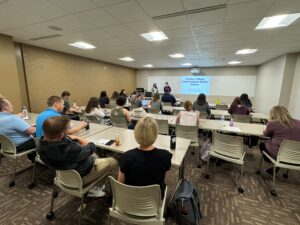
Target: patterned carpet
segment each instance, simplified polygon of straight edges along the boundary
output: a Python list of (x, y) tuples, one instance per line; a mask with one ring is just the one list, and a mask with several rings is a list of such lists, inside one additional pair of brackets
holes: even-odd
[[(245, 160), (244, 184), (245, 190), (244, 194), (238, 193), (236, 186), (233, 182), (239, 173), (239, 167), (228, 163), (224, 163), (218, 167), (212, 161), (210, 169), (210, 179), (206, 180), (203, 175), (206, 167), (197, 168), (196, 157), (192, 155), (189, 151), (186, 158), (185, 177), (192, 181), (199, 193), (202, 206), (202, 212), (204, 216), (201, 224), (210, 225), (262, 225), (266, 224), (271, 225), (300, 225), (300, 173), (295, 171), (290, 171), (288, 180), (282, 177), (282, 169), (277, 176), (277, 185), (278, 197), (273, 197), (270, 195), (271, 177), (265, 173), (260, 176), (255, 174), (260, 158), (260, 154), (257, 148), (250, 149), (252, 150), (247, 149), (247, 154)], [(9, 188), (8, 184), (10, 180), (9, 171), (12, 161), (6, 158), (2, 158), (0, 169), (0, 225), (39, 225), (43, 224), (72, 225), (77, 223), (78, 214), (77, 210), (80, 204), (79, 199), (60, 192), (58, 198), (55, 199), (55, 219), (48, 221), (45, 219), (45, 215), (48, 211), (50, 206), (50, 198), (52, 190), (52, 182), (54, 173), (40, 166), (38, 168), (39, 177), (36, 187), (30, 190), (27, 185), (31, 182), (32, 167), (18, 174), (16, 180), (16, 186)], [(83, 224), (94, 225), (108, 224), (108, 209), (111, 204), (111, 199), (107, 198), (86, 198), (86, 207), (83, 214)], [(178, 170), (173, 167), (167, 179), (167, 183), (170, 190), (168, 199), (174, 190), (178, 176)], [(23, 158), (19, 168), (24, 168), (31, 165), (26, 158)], [(114, 225), (121, 224), (125, 224), (115, 220), (111, 220)], [(170, 219), (165, 224), (170, 225), (176, 224)]]

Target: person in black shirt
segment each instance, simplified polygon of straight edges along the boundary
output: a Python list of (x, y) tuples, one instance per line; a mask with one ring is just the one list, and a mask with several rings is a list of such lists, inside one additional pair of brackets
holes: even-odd
[[(70, 120), (68, 116), (55, 116), (47, 119), (43, 124), (44, 136), (40, 139), (40, 143), (38, 151), (43, 162), (56, 170), (65, 170), (74, 169), (80, 174), (83, 179), (83, 184), (85, 185), (92, 182), (107, 172), (118, 167), (117, 159), (111, 158), (103, 158), (99, 159), (94, 153), (96, 149), (95, 145), (87, 140), (73, 135), (66, 136)], [(98, 195), (93, 189), (94, 197), (99, 197), (104, 195)]]
[(123, 154), (120, 160), (120, 168), (118, 177), (118, 181), (125, 184), (135, 186), (144, 186), (156, 184), (160, 184), (162, 195), (162, 197), (166, 186), (164, 180), (167, 172), (171, 167), (171, 161), (172, 155), (169, 151), (165, 150), (159, 149), (153, 146), (158, 134), (158, 127), (156, 122), (154, 118), (149, 117), (145, 117), (138, 122), (135, 128), (134, 133), (137, 142), (140, 146), (134, 149), (130, 150)]
[(105, 105), (110, 103), (109, 99), (107, 95), (107, 93), (104, 89), (103, 91), (101, 91), (99, 99), (99, 104), (101, 108), (105, 108)]
[(176, 102), (176, 100), (174, 96), (169, 93), (171, 92), (165, 92), (161, 98), (161, 101), (164, 102), (171, 102), (172, 106), (174, 106)]

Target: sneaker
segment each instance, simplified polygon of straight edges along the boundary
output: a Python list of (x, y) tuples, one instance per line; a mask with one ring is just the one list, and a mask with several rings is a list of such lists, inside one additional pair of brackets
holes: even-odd
[(94, 191), (89, 191), (87, 197), (95, 197), (95, 198), (99, 197), (103, 197), (107, 194), (105, 192), (100, 190), (101, 191), (96, 191), (92, 190)]

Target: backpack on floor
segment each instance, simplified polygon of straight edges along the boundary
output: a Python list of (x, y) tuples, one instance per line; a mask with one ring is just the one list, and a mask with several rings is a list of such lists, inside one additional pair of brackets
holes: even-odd
[(170, 213), (172, 217), (176, 222), (179, 225), (198, 225), (200, 224), (200, 220), (202, 217), (200, 209), (200, 203), (198, 198), (198, 194), (195, 188), (190, 181), (188, 181), (184, 179), (179, 184), (172, 199), (169, 207)]

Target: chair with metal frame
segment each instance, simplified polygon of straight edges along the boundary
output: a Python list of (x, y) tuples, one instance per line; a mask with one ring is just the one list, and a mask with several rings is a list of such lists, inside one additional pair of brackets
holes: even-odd
[(233, 121), (236, 122), (247, 123), (251, 123), (251, 115), (243, 115), (233, 114), (232, 117)]
[(124, 222), (132, 224), (146, 225), (163, 225), (165, 221), (164, 216), (163, 218), (165, 208), (167, 192), (167, 186), (164, 193), (164, 197), (162, 200), (160, 186), (156, 184), (147, 186), (131, 186), (123, 184), (115, 180), (113, 177), (109, 176), (109, 180), (112, 188), (113, 196), (113, 201), (112, 206), (109, 213), (109, 224), (111, 224), (111, 217), (116, 218)]
[[(234, 163), (241, 165), (241, 172), (240, 185), (238, 188), (239, 193), (244, 193), (244, 189), (242, 188), (243, 174), (244, 164), (244, 160), (245, 152), (243, 146), (243, 139), (242, 137), (234, 136), (227, 135), (215, 132), (213, 134), (212, 140), (212, 144), (210, 150), (210, 156), (218, 158), (229, 162)], [(205, 178), (209, 179), (208, 169), (209, 169), (209, 160), (207, 163), (207, 168)]]
[(87, 192), (93, 187), (100, 181), (106, 179), (109, 174), (109, 172), (106, 173), (94, 181), (84, 186), (84, 183), (82, 178), (79, 173), (75, 170), (70, 169), (72, 170), (57, 170), (56, 172), (56, 176), (54, 179), (53, 190), (52, 194), (50, 210), (47, 214), (46, 217), (47, 219), (51, 219), (54, 217), (54, 213), (53, 209), (54, 205), (54, 199), (57, 195), (57, 188), (58, 188), (62, 191), (68, 194), (81, 198), (80, 210), (79, 219), (79, 225), (81, 224), (82, 220), (84, 198)]
[(228, 105), (224, 104), (217, 104), (216, 106), (216, 110), (228, 110)]
[(160, 110), (161, 109), (153, 108), (148, 108), (147, 111), (148, 109), (148, 113), (155, 114), (159, 114)]
[[(5, 157), (14, 159), (15, 163), (14, 162), (14, 167), (12, 175), (12, 179), (9, 184), (9, 187), (11, 187), (15, 186), (15, 178), (17, 171), (18, 159), (23, 156), (33, 152), (36, 151), (36, 148), (20, 152), (21, 153), (17, 153), (17, 150), (15, 145), (10, 138), (5, 135), (0, 134), (0, 138), (1, 148), (0, 153)], [(0, 159), (1, 161), (1, 157)]]
[(158, 133), (161, 134), (165, 135), (169, 135), (169, 127), (168, 120), (166, 119), (156, 119), (156, 121), (158, 125)]
[(285, 174), (283, 174), (283, 177), (286, 178), (288, 177), (288, 171), (289, 169), (293, 170), (297, 170), (300, 171), (300, 142), (296, 141), (286, 140), (284, 140), (281, 144), (278, 152), (277, 159), (275, 159), (268, 154), (268, 152), (264, 151), (262, 152), (263, 154), (261, 157), (259, 168), (257, 172), (256, 172), (259, 176), (261, 169), (263, 160), (263, 156), (264, 154), (273, 164), (273, 181), (272, 186), (271, 195), (276, 196), (277, 196), (276, 185), (275, 181), (276, 177), (276, 168), (283, 168), (287, 169)]

